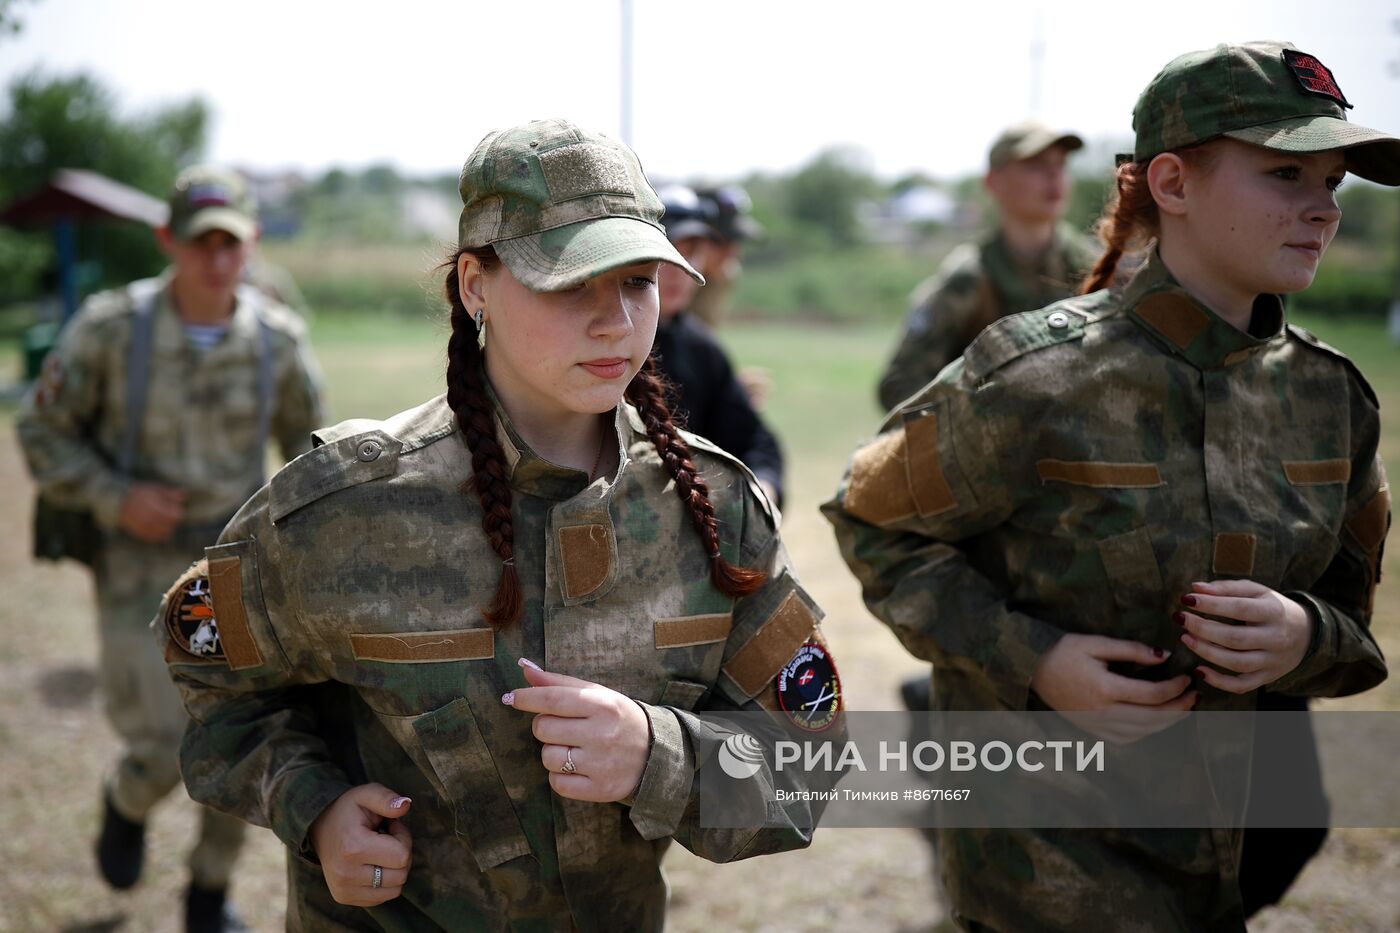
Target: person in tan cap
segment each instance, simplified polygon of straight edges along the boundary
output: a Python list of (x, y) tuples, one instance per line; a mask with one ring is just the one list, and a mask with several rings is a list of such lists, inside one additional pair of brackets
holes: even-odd
[[(17, 419), (18, 433), (41, 496), (36, 533), (36, 555), (77, 557), (91, 564), (96, 584), (100, 662), (99, 683), (107, 715), (124, 746), (104, 785), (104, 817), (96, 852), (101, 875), (116, 889), (132, 887), (142, 875), (147, 821), (152, 809), (180, 783), (176, 757), (187, 719), (147, 625), (170, 580), (212, 543), (239, 505), (263, 483), (267, 441), (274, 437), (287, 460), (310, 448), (310, 432), (323, 420), (318, 376), (300, 317), (240, 280), (259, 233), (255, 204), (241, 178), (220, 169), (199, 165), (180, 174), (169, 197), (169, 220), (155, 234), (172, 265), (163, 275), (91, 296), (64, 330)], [(185, 924), (188, 930), (228, 930), (226, 893), (245, 830), (240, 822), (213, 809), (202, 810), (198, 842), (191, 853)]]
[(998, 228), (985, 240), (960, 246), (950, 253), (936, 274), (914, 289), (903, 336), (879, 383), (878, 395), (882, 408), (891, 408), (933, 379), (942, 368), (958, 357), (983, 328), (1003, 316), (1037, 308), (1070, 295), (1098, 255), (1089, 239), (1060, 223), (1068, 206), (1071, 183), (1067, 168), (1068, 155), (1084, 146), (1079, 136), (1027, 120), (1005, 129), (991, 146), (983, 185), (998, 207)]

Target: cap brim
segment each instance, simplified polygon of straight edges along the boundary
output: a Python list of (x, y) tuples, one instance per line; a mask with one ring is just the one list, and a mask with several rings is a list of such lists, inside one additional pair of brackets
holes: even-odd
[(491, 245), (515, 278), (534, 291), (548, 292), (571, 288), (593, 277), (616, 268), (639, 263), (657, 261), (676, 265), (703, 286), (704, 278), (686, 262), (661, 230), (641, 220), (624, 217), (605, 217), (575, 223), (534, 234), (496, 241)]
[(1230, 131), (1221, 135), (1240, 141), (1281, 152), (1308, 153), (1343, 149), (1347, 171), (1360, 177), (1389, 186), (1400, 186), (1400, 140), (1375, 130), (1329, 116), (1313, 115)]
[(1051, 131), (1044, 133), (1039, 133), (1028, 136), (1006, 151), (1005, 156), (991, 164), (991, 168), (999, 168), (1014, 162), (1034, 157), (1049, 149), (1059, 147), (1071, 152), (1081, 149), (1085, 146), (1083, 139), (1076, 134)]
[(225, 232), (244, 242), (249, 242), (255, 237), (258, 229), (257, 222), (244, 213), (224, 207), (212, 207), (198, 211), (192, 215), (182, 230), (175, 232), (180, 239), (191, 240), (211, 231), (218, 230)]

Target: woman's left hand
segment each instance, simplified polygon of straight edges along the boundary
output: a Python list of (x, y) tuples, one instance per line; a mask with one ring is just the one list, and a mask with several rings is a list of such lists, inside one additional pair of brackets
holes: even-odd
[(547, 671), (522, 658), (520, 664), (530, 686), (507, 693), (501, 701), (522, 711), (534, 713), (533, 734), (543, 745), (540, 754), (552, 787), (560, 796), (591, 802), (615, 802), (630, 796), (640, 781), (649, 752), (651, 730), (646, 715), (634, 700), (605, 686)]
[(1175, 619), (1186, 629), (1181, 641), (1203, 660), (1237, 674), (1231, 675), (1200, 665), (1196, 673), (1208, 684), (1226, 692), (1242, 694), (1274, 682), (1294, 670), (1302, 662), (1310, 642), (1313, 622), (1307, 610), (1299, 603), (1263, 585), (1249, 580), (1222, 580), (1209, 583), (1193, 583), (1192, 592), (1181, 597), (1182, 604), (1204, 614), (1237, 621), (1242, 625), (1212, 620), (1188, 611), (1177, 612)]

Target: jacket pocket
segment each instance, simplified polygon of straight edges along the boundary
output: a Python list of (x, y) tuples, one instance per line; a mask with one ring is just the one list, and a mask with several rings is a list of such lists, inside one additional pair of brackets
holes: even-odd
[(411, 723), (414, 734), (453, 810), (456, 832), (467, 843), (480, 869), (484, 871), (532, 852), (513, 805), (467, 700), (460, 698), (434, 711), (414, 718)]
[(1150, 535), (1146, 528), (1138, 528), (1128, 532), (1099, 540), (1097, 546), (1115, 603), (1120, 609), (1131, 610), (1151, 607), (1155, 609), (1160, 602), (1164, 585)]

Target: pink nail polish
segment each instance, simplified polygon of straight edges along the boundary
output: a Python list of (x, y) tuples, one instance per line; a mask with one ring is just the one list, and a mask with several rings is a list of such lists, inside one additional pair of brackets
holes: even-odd
[(504, 705), (513, 706), (515, 701), (515, 694), (513, 690), (502, 695), (501, 701)]
[(523, 657), (519, 659), (519, 665), (536, 671), (542, 671), (542, 669), (539, 665), (527, 658)]
[(411, 798), (404, 796), (399, 796), (390, 801), (389, 806), (390, 809), (398, 809), (411, 803)]

